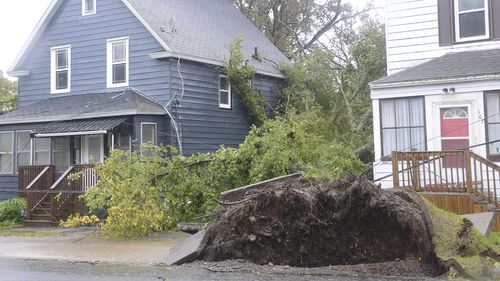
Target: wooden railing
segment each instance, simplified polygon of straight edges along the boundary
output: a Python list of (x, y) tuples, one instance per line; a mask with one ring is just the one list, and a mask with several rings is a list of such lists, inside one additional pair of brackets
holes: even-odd
[(413, 189), (418, 192), (442, 192), (465, 193), (479, 197), (487, 203), (499, 207), (500, 205), (500, 167), (494, 163), (468, 150), (460, 151), (436, 151), (414, 152), (393, 152), (392, 157), (392, 167), (393, 183), (394, 187), (407, 187)]
[(50, 193), (57, 195), (52, 197), (51, 208), (54, 217), (58, 219), (67, 217), (72, 213), (78, 212), (83, 213), (85, 208), (79, 198), (79, 196), (83, 194), (91, 188), (96, 186), (98, 181), (98, 175), (95, 166), (91, 164), (83, 164), (79, 165), (70, 166), (63, 174), (50, 188)]
[[(45, 166), (47, 165), (41, 166), (19, 166), (18, 169), (18, 196), (23, 197), (27, 196), (26, 195), (26, 188), (31, 184), (32, 184), (35, 179), (44, 171), (45, 171), (47, 167), (51, 167), (50, 173), (51, 172), (53, 176), (53, 172), (54, 170), (53, 166)], [(37, 184), (41, 184), (41, 182), (37, 181)], [(49, 187), (53, 184), (51, 183), (50, 183)]]
[[(20, 166), (18, 172), (19, 170), (19, 194), (27, 198), (27, 219), (31, 219), (32, 213), (48, 196), (49, 190), (53, 182), (54, 166)], [(29, 179), (30, 183), (24, 186)], [(34, 178), (33, 176), (37, 173), (38, 173)], [(23, 188), (21, 187), (26, 186)]]

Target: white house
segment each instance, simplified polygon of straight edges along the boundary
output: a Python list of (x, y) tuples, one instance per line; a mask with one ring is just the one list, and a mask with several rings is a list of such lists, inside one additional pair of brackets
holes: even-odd
[[(374, 178), (378, 179), (391, 174), (392, 168), (390, 156), (392, 151), (440, 151), (469, 149), (474, 153), (493, 162), (500, 162), (500, 142), (493, 142), (500, 139), (500, 0), (386, 0), (386, 24), (388, 76), (371, 83), (371, 96), (373, 101), (375, 157)], [(378, 181), (385, 187), (391, 187), (393, 183), (392, 177)], [(431, 172), (429, 167), (428, 178), (435, 177)]]

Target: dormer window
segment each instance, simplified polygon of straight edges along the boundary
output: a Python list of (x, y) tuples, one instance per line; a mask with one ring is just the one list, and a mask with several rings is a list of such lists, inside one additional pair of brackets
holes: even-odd
[(455, 31), (455, 38), (457, 42), (487, 39), (490, 37), (489, 30), (489, 13), (488, 0), (454, 0)]
[(96, 12), (96, 0), (82, 0), (82, 14), (83, 16), (95, 14)]
[(128, 86), (129, 78), (129, 42), (127, 37), (123, 38), (111, 39), (107, 41), (107, 84), (108, 88), (119, 87), (123, 87)]
[(51, 49), (51, 94), (65, 93), (70, 92), (71, 80), (71, 46), (62, 46), (60, 47), (55, 47)]

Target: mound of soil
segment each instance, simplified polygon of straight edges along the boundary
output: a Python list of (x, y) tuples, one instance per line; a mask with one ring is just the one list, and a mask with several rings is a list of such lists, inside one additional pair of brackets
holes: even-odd
[(381, 189), (366, 179), (361, 178), (346, 182), (315, 182), (305, 179), (291, 179), (270, 183), (258, 190), (254, 190), (242, 200), (227, 205), (208, 229), (208, 244), (201, 253), (200, 258), (207, 261), (221, 261), (231, 259), (243, 259), (254, 263), (310, 267), (383, 262), (409, 258), (427, 258), (432, 256), (432, 232), (425, 204), (414, 193), (403, 191), (394, 192)]

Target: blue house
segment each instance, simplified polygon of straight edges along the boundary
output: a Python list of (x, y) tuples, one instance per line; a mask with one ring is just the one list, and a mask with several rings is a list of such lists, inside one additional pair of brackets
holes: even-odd
[[(278, 64), (289, 60), (228, 0), (53, 0), (8, 72), (19, 79), (19, 107), (16, 111), (0, 116), (0, 200), (12, 197), (26, 188), (58, 191), (58, 186), (67, 181), (67, 176), (76, 171), (86, 171), (85, 164), (102, 163), (112, 149), (133, 150), (146, 143), (176, 146), (185, 155), (216, 150), (221, 145), (233, 147), (241, 143), (249, 129), (247, 118), (237, 93), (233, 93), (228, 78), (222, 74), (224, 59), (228, 58), (230, 45), (238, 36), (244, 40), (242, 50), (249, 64), (258, 71), (251, 85), (263, 94), (270, 109), (276, 105), (280, 96), (279, 86), (283, 79)], [(81, 185), (86, 189), (95, 181), (90, 171)]]

